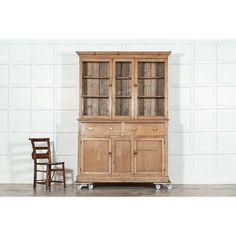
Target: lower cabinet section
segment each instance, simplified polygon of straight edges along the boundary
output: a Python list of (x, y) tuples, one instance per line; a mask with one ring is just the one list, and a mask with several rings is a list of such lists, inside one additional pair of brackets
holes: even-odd
[(165, 147), (164, 138), (139, 138), (123, 137), (121, 138), (81, 138), (80, 143), (79, 173), (77, 177), (77, 182), (155, 182), (169, 182), (168, 176), (166, 176), (165, 166), (167, 165), (165, 155)]

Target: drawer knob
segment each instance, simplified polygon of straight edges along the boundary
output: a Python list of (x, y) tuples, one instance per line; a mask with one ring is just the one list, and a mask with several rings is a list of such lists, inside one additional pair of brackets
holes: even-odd
[(111, 127), (110, 126), (109, 131), (113, 131), (113, 128)]
[(95, 129), (93, 128), (95, 127), (91, 126), (87, 128), (89, 131), (93, 131)]
[(137, 131), (137, 128), (133, 128), (132, 131)]
[(153, 131), (157, 131), (158, 129), (157, 128), (153, 128)]

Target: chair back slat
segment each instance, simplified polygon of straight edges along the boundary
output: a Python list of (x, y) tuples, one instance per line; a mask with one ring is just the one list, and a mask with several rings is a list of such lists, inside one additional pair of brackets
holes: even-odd
[(30, 142), (31, 140), (32, 150), (32, 160), (33, 158), (36, 162), (37, 160), (38, 159), (47, 159), (50, 163), (51, 161), (51, 154), (50, 143), (50, 139), (48, 138), (29, 138)]

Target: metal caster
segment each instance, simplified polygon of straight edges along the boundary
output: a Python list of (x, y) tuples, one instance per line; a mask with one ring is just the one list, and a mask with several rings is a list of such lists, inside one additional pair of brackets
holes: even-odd
[(93, 184), (89, 184), (88, 186), (89, 190), (91, 190), (95, 187), (94, 186)]
[(81, 184), (77, 184), (79, 185), (76, 185), (78, 191), (82, 189), (83, 185)]
[(161, 189), (161, 185), (160, 184), (156, 184), (155, 186), (156, 190), (160, 190)]
[(172, 188), (172, 184), (167, 184), (166, 186), (168, 190), (171, 190)]

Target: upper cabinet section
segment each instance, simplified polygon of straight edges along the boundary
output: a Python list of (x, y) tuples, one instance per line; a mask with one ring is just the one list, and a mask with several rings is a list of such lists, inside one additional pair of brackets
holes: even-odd
[(124, 119), (164, 119), (168, 118), (167, 107), (168, 60), (168, 56), (171, 52), (77, 52), (80, 60), (80, 118), (105, 118), (117, 120)]

